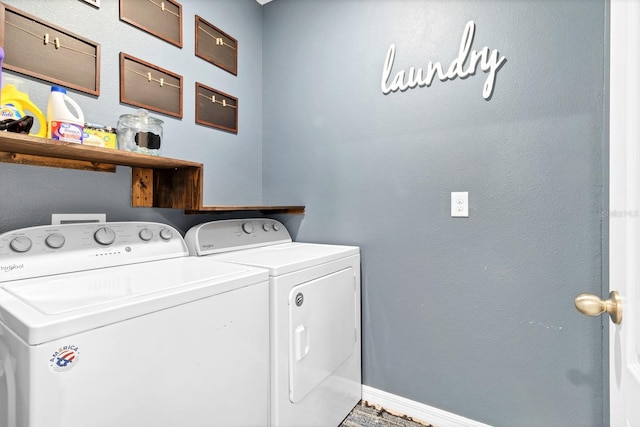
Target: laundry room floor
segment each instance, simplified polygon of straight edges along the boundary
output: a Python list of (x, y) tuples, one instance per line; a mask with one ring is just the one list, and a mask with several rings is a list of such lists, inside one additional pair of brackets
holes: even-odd
[(339, 427), (433, 427), (432, 425), (418, 420), (414, 420), (409, 417), (391, 413), (383, 408), (366, 403), (368, 402), (361, 401), (351, 412), (340, 425)]

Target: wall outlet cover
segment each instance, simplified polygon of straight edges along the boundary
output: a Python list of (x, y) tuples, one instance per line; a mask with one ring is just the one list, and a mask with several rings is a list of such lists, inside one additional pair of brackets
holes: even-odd
[(468, 192), (451, 192), (451, 217), (469, 217), (469, 205)]

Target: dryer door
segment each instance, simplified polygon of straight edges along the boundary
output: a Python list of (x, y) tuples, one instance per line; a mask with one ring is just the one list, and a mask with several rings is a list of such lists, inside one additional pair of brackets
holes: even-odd
[(354, 353), (356, 340), (356, 294), (355, 273), (352, 268), (348, 268), (293, 287), (289, 295), (289, 395), (291, 402), (295, 403), (301, 400), (319, 384), (339, 368), (341, 364)]

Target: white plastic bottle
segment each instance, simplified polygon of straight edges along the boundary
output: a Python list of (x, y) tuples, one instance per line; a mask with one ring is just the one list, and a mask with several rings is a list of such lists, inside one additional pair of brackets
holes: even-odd
[[(52, 139), (81, 144), (83, 140), (84, 120), (84, 116), (79, 105), (68, 96), (64, 88), (56, 86), (52, 86), (48, 101), (47, 112), (47, 137)], [(68, 108), (67, 103), (72, 106), (75, 111), (73, 112)]]

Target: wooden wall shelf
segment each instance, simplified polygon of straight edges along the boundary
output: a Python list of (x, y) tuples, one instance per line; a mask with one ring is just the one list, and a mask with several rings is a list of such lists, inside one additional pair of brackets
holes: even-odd
[(200, 163), (130, 152), (76, 144), (6, 132), (0, 132), (0, 162), (107, 172), (115, 172), (116, 166), (127, 166), (132, 168), (132, 206), (183, 209), (188, 214), (245, 211), (258, 211), (266, 213), (281, 213), (304, 214), (305, 206), (203, 206), (203, 165)]

